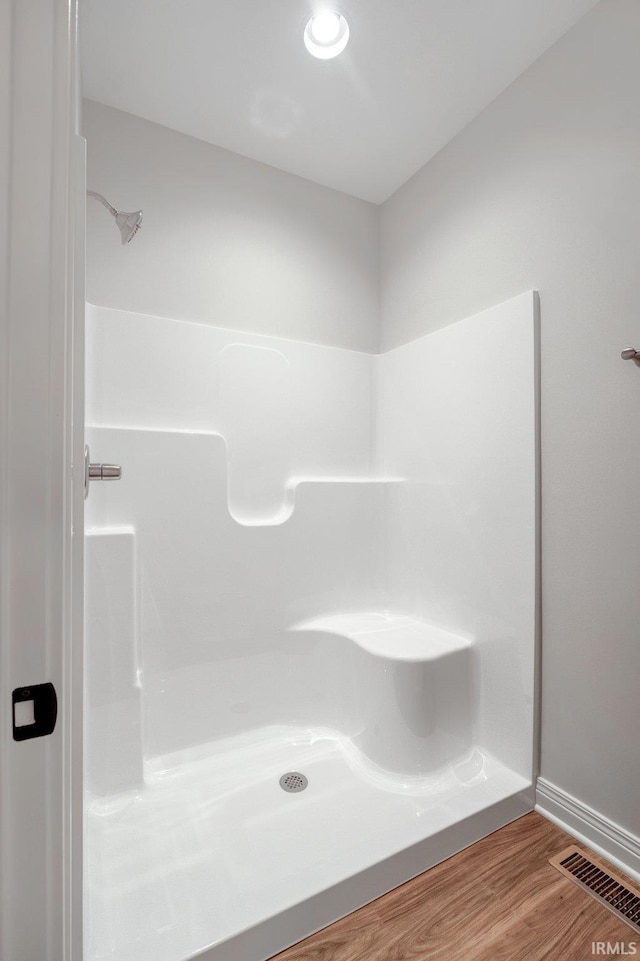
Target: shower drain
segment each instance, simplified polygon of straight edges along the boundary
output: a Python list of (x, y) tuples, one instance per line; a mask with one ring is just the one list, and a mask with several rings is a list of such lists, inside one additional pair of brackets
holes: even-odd
[(291, 793), (297, 793), (306, 789), (308, 785), (308, 780), (305, 775), (298, 772), (287, 772), (279, 780), (280, 787), (286, 792)]

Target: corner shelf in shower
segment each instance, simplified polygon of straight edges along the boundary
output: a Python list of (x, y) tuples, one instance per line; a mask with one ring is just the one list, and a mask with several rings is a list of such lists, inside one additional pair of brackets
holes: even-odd
[(401, 484), (404, 479), (399, 477), (377, 476), (364, 477), (358, 476), (332, 476), (320, 477), (302, 476), (288, 479), (284, 488), (283, 502), (279, 511), (267, 516), (249, 517), (244, 515), (228, 501), (229, 514), (236, 523), (243, 527), (274, 527), (283, 525), (293, 517), (296, 507), (296, 501), (299, 490), (304, 488), (355, 485), (363, 486)]

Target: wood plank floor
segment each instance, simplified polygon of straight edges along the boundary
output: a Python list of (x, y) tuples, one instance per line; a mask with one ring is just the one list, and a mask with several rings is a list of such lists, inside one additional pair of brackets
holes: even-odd
[(640, 944), (634, 932), (548, 863), (548, 859), (575, 840), (536, 813), (532, 812), (386, 895), (277, 956), (277, 961), (462, 961), (586, 961), (594, 956), (592, 942), (624, 942), (629, 955), (629, 944)]

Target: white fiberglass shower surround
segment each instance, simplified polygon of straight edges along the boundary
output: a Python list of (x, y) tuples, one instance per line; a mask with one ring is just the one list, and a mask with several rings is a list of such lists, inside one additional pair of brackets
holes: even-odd
[[(85, 961), (179, 961), (197, 956), (217, 961), (260, 961), (532, 808), (535, 758), (537, 487), (536, 295), (532, 292), (379, 356), (96, 307), (87, 310), (87, 438), (94, 459), (122, 465), (121, 481), (92, 485), (86, 514), (86, 803)], [(300, 773), (299, 790), (283, 790), (281, 778)]]

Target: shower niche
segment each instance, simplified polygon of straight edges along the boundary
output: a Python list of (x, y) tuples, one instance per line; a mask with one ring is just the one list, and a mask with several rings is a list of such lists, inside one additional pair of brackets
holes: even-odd
[[(262, 960), (532, 808), (536, 595), (536, 296), (527, 294), (379, 356), (89, 306), (87, 320), (87, 440), (97, 460), (122, 464), (122, 481), (93, 486), (87, 505), (86, 595), (87, 775), (86, 954), (88, 961), (174, 961), (197, 956), (211, 961)], [(298, 794), (281, 790), (280, 777), (301, 771), (309, 786)]]

